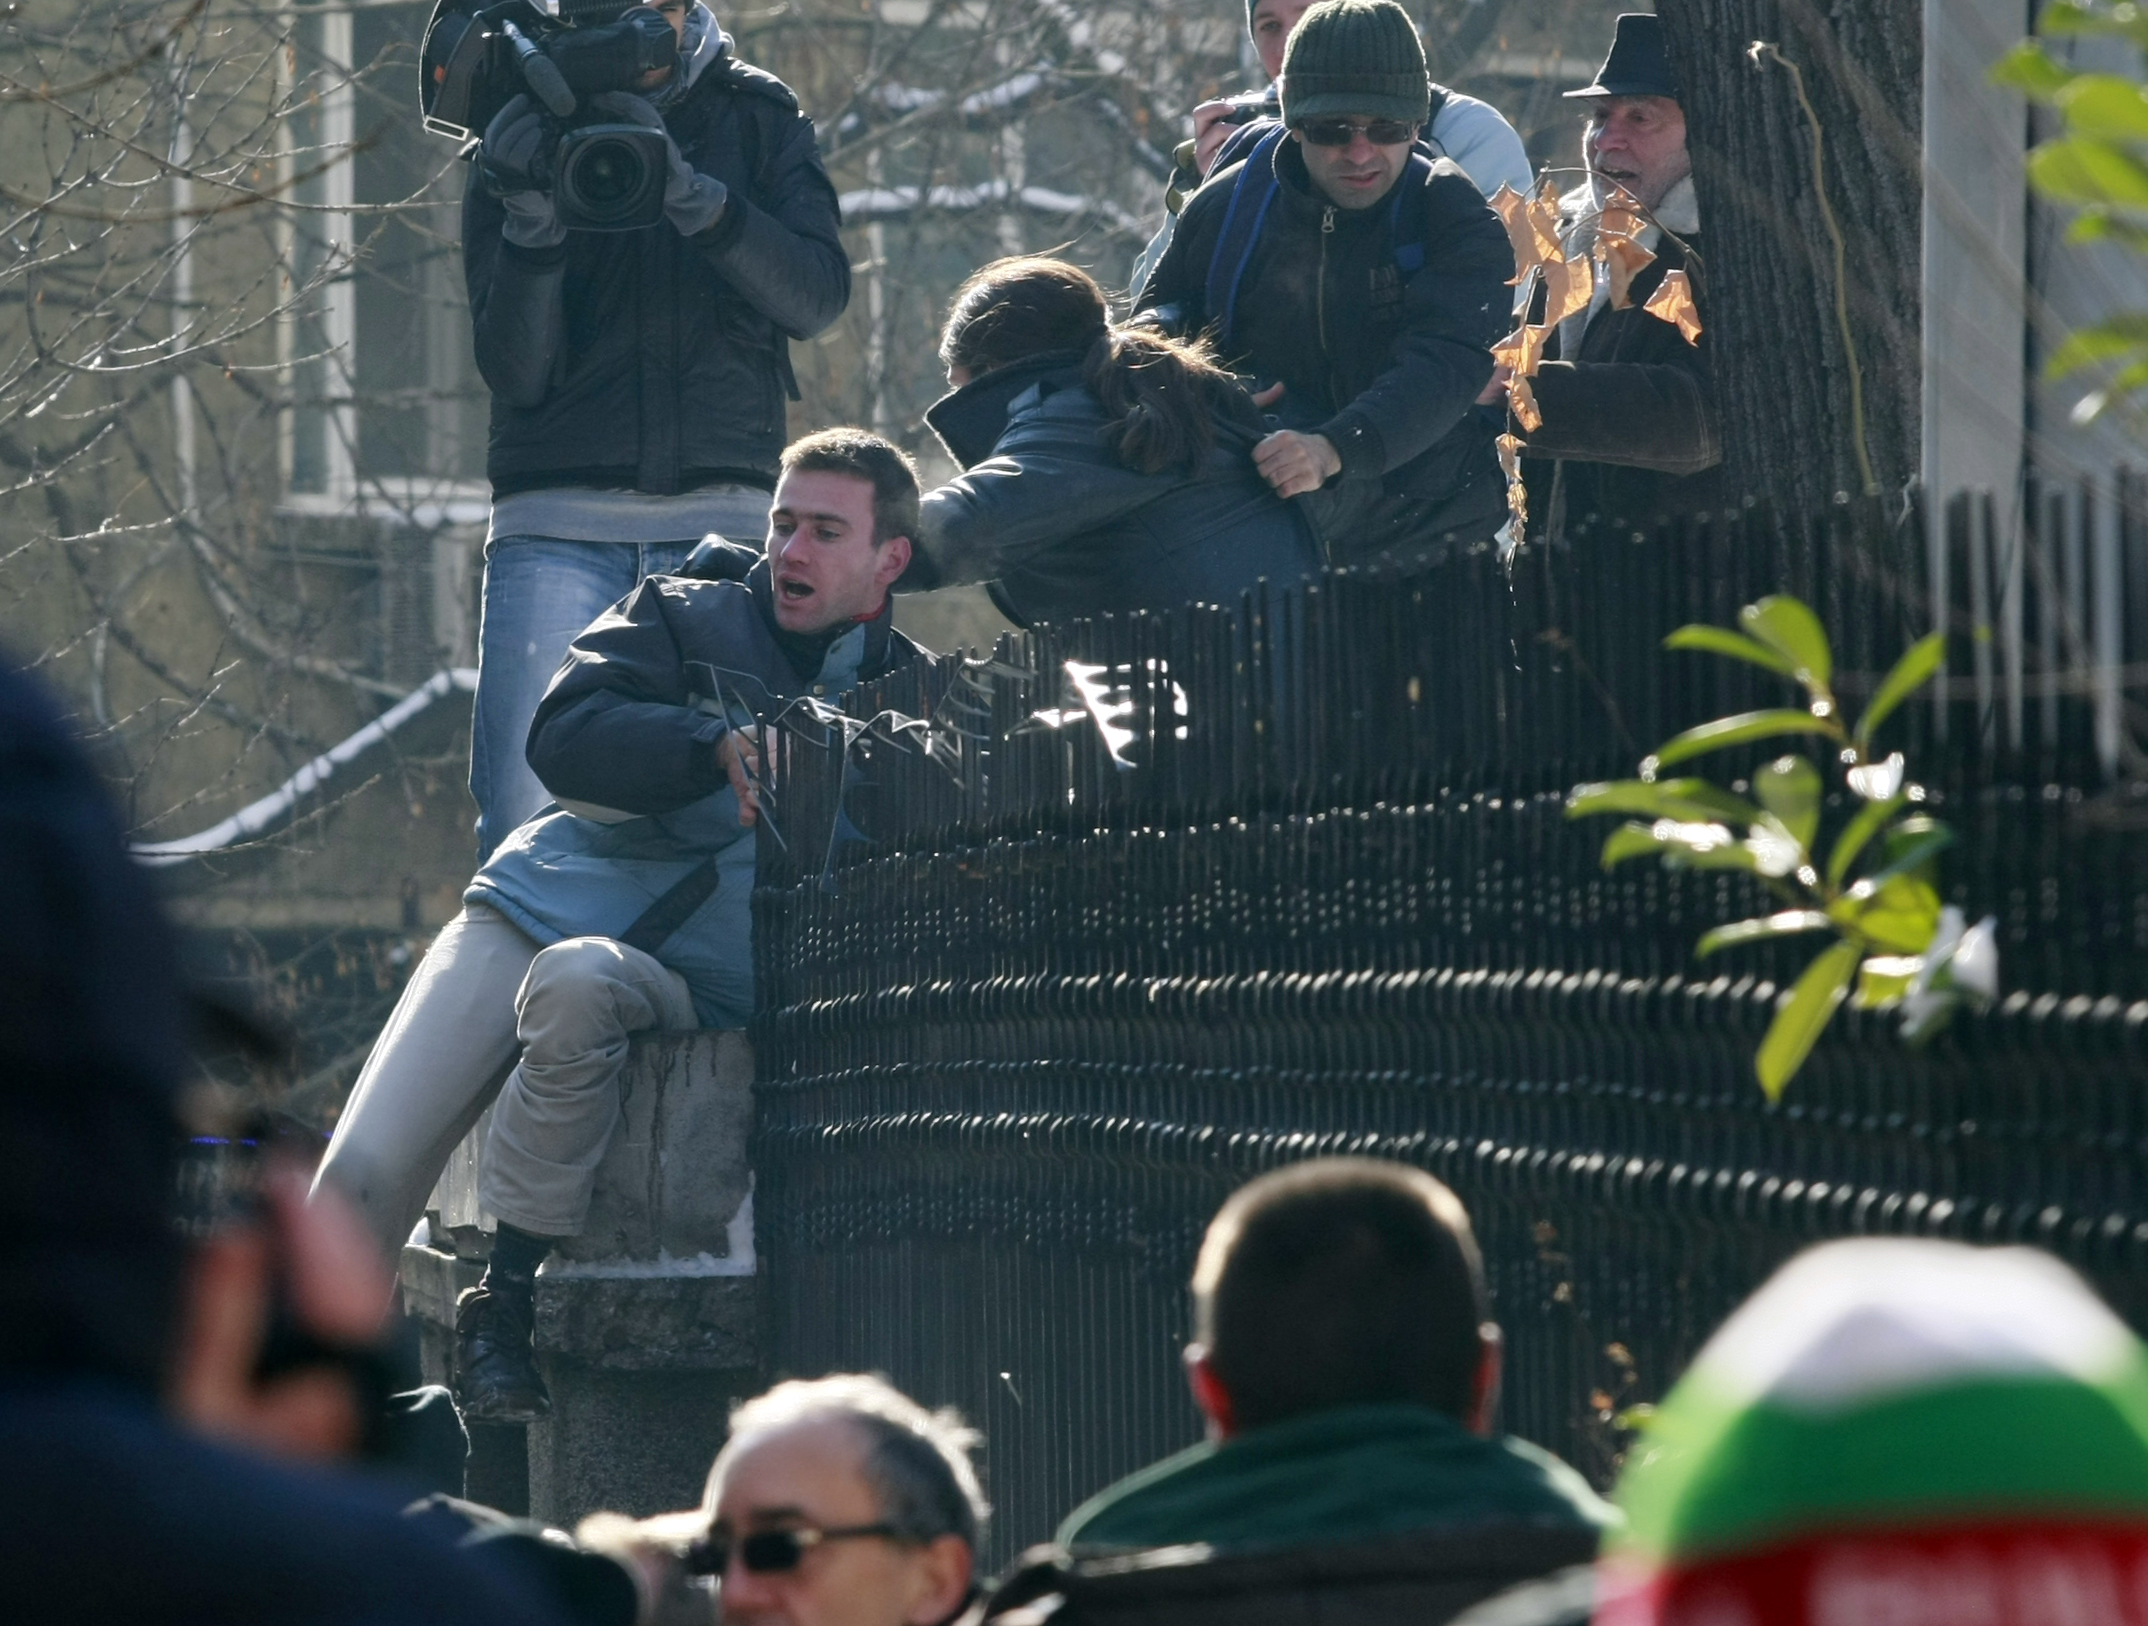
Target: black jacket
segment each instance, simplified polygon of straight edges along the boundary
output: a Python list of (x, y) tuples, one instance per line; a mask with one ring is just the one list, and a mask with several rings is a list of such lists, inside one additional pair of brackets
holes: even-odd
[(599, 486), (668, 495), (722, 478), (772, 487), (785, 432), (789, 340), (811, 337), (833, 323), (847, 305), (851, 283), (835, 192), (821, 164), (812, 124), (781, 80), (735, 61), (726, 47), (664, 118), (687, 163), (730, 189), (725, 210), (707, 230), (687, 240), (667, 221), (630, 233), (571, 232), (559, 247), (528, 251), (503, 241), (504, 208), (471, 177), (464, 203), (464, 258), (477, 361), (493, 396), (487, 470), (497, 495), (544, 486)]
[(546, 1578), (505, 1547), (482, 1552), (461, 1547), (453, 1535), (401, 1516), (401, 1497), (353, 1472), (274, 1462), (200, 1438), (161, 1416), (146, 1398), (83, 1381), (33, 1384), (17, 1378), (0, 1387), (0, 1566), (9, 1620), (56, 1626), (124, 1621), (141, 1626), (218, 1626), (239, 1621), (274, 1626), (567, 1626), (572, 1619)]
[(1236, 414), (1218, 414), (1215, 444), (1196, 471), (1179, 466), (1151, 475), (1126, 467), (1105, 441), (1105, 411), (1081, 379), (1078, 357), (1054, 352), (996, 370), (938, 401), (926, 418), (965, 474), (924, 497), (919, 542), (932, 577), (942, 582), (991, 578), (992, 597), (1018, 624), (1209, 603), (1232, 604), (1263, 578), (1281, 588), (1318, 571), (1319, 557), (1311, 532), (1295, 506), (1273, 495), (1251, 461), (1251, 448), (1266, 428), (1247, 397)]
[[(1436, 538), (1475, 541), (1496, 531), (1504, 507), (1490, 420), (1472, 404), (1493, 371), (1489, 348), (1509, 328), (1513, 256), (1503, 227), (1466, 175), (1448, 159), (1432, 163), (1419, 197), (1351, 212), (1334, 206), (1313, 188), (1295, 141), (1275, 149), (1279, 191), (1240, 281), (1235, 329), (1218, 342), (1231, 364), (1263, 386), (1280, 380), (1287, 392), (1272, 410), (1281, 426), (1328, 437), (1342, 458), (1342, 473), (1320, 497), (1344, 487), (1372, 487), (1383, 499), (1409, 503), (1409, 518), (1371, 546), (1359, 525), (1333, 523), (1311, 505), (1331, 564), (1356, 563)], [(1223, 315), (1208, 309), (1206, 284), (1242, 163), (1220, 171), (1188, 202), (1172, 242), (1135, 304), (1182, 332), (1208, 331)], [(1389, 222), (1424, 247), (1422, 267), (1404, 275)]]
[[(1601, 309), (1587, 325), (1574, 356), (1561, 357), (1559, 335), (1553, 334), (1531, 386), (1544, 423), (1526, 438), (1525, 466), (1534, 531), (1553, 540), (1602, 526), (1618, 532), (1646, 531), (1676, 514), (1708, 511), (1718, 506), (1720, 457), (1698, 266), (1677, 241), (1665, 236), (1656, 248), (1657, 259), (1634, 276), (1628, 309)], [(1704, 325), (1699, 344), (1689, 343), (1676, 327), (1642, 309), (1671, 269), (1686, 268)]]
[[(688, 564), (712, 578), (650, 577), (576, 638), (534, 715), (526, 753), (531, 768), (555, 797), (637, 815), (668, 813), (712, 795), (728, 783), (713, 746), (732, 723), (723, 710), (766, 716), (789, 698), (813, 691), (824, 654), (849, 623), (807, 637), (785, 633), (774, 621), (768, 567), (750, 550), (719, 542), (705, 544)], [(892, 627), (891, 603), (868, 625), (854, 680), (876, 680), (920, 658), (920, 649)]]

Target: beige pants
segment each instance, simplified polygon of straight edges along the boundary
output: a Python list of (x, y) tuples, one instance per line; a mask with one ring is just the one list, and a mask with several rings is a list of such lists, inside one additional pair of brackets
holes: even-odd
[(397, 1258), (448, 1158), (497, 1093), (498, 1102), (480, 1161), (479, 1202), (501, 1221), (538, 1236), (576, 1235), (586, 1219), (596, 1171), (620, 1114), (620, 1079), (632, 1033), (697, 1027), (685, 981), (647, 954), (606, 938), (573, 938), (542, 948), (498, 912), (473, 903), (441, 931), (410, 981), (370, 1055), (338, 1124), (318, 1176), (355, 1202), (391, 1261)]

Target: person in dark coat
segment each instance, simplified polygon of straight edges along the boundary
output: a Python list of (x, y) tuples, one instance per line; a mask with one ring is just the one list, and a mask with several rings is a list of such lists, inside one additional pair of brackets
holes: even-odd
[(851, 285), (837, 195), (823, 167), (812, 122), (779, 78), (737, 60), (729, 37), (701, 0), (657, 0), (679, 38), (677, 66), (654, 71), (637, 94), (611, 92), (591, 99), (605, 117), (662, 130), (671, 146), (663, 219), (628, 232), (567, 231), (558, 219), (546, 167), (552, 129), (527, 96), (514, 97), (487, 128), (464, 200), (463, 249), (476, 362), (492, 396), (486, 472), (492, 485), (472, 759), (481, 861), (547, 799), (522, 757), (530, 718), (571, 637), (647, 576), (674, 571), (705, 534), (757, 542), (787, 434), (786, 398), (797, 398), (787, 347), (824, 331), (846, 309)]
[(1251, 458), (1265, 427), (1247, 392), (1198, 344), (1110, 324), (1104, 292), (1087, 273), (1054, 259), (1016, 258), (993, 263), (972, 276), (955, 297), (940, 352), (954, 390), (928, 410), (927, 421), (966, 472), (923, 498), (920, 537), (928, 574), (917, 585), (984, 579), (1001, 610), (1020, 625), (1202, 602), (1230, 604), (1263, 579), (1280, 588), (1316, 572), (1320, 560), (1309, 529), (1295, 505), (1272, 493)]
[(1184, 1350), (1190, 1383), (1210, 1437), (1101, 1491), (1067, 1517), (1052, 1549), (1032, 1554), (997, 1591), (985, 1613), (1005, 1626), (1253, 1625), (1325, 1620), (1434, 1626), (1517, 1581), (1588, 1561), (1617, 1516), (1566, 1463), (1493, 1427), (1502, 1351), (1469, 1218), (1451, 1191), (1420, 1169), (1382, 1160), (1326, 1157), (1269, 1172), (1232, 1194), (1208, 1228), (1193, 1275), (1194, 1338)]
[(401, 1516), (402, 1494), (343, 1465), (367, 1432), (360, 1370), (386, 1310), (386, 1274), (347, 1214), (302, 1207), (303, 1184), (281, 1170), (207, 1235), (183, 1236), (177, 1214), (188, 1021), (174, 943), (94, 773), (39, 688), (0, 661), (0, 1143), (9, 1158), (0, 1207), (0, 1619), (23, 1622), (297, 1626), (552, 1626), (565, 1620), (544, 1582), (504, 1549), (480, 1554)]
[(1136, 301), (1136, 312), (1179, 334), (1211, 333), (1226, 364), (1256, 381), (1279, 426), (1256, 447), (1256, 463), (1278, 495), (1302, 497), (1329, 564), (1417, 568), (1493, 535), (1506, 508), (1490, 422), (1474, 405), (1493, 370), (1490, 348), (1509, 325), (1513, 255), (1500, 221), (1459, 166), (1414, 150), (1432, 95), (1415, 26), (1395, 0), (1323, 0), (1300, 19), (1285, 52), (1280, 98), (1284, 121), (1241, 162), (1219, 170), (1186, 205), (1176, 234)]
[[(1556, 539), (1601, 526), (1622, 534), (1646, 530), (1675, 515), (1709, 510), (1721, 501), (1715, 471), (1721, 460), (1708, 358), (1699, 227), (1684, 121), (1656, 16), (1632, 13), (1618, 18), (1616, 40), (1595, 82), (1570, 94), (1589, 109), (1584, 143), (1589, 179), (1561, 200), (1562, 243), (1570, 261), (1589, 258), (1607, 202), (1631, 200), (1643, 221), (1633, 240), (1656, 257), (1633, 277), (1626, 309), (1613, 309), (1604, 268), (1588, 308), (1558, 324), (1531, 383), (1543, 424), (1525, 435), (1524, 466), (1537, 535)], [(1672, 271), (1683, 271), (1704, 328), (1697, 340), (1644, 307)], [(1499, 377), (1486, 399), (1503, 397), (1506, 379)]]

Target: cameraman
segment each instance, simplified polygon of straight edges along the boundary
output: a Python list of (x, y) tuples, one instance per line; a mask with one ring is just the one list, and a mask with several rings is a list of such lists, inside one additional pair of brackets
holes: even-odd
[(479, 861), (548, 800), (523, 756), (532, 715), (570, 640), (647, 575), (674, 572), (702, 535), (760, 536), (786, 435), (786, 399), (798, 398), (787, 343), (825, 330), (846, 308), (851, 284), (836, 195), (822, 165), (812, 124), (781, 80), (738, 61), (715, 17), (699, 0), (667, 0), (655, 8), (675, 30), (678, 64), (648, 71), (634, 89), (590, 98), (611, 119), (667, 132), (670, 168), (661, 222), (628, 232), (567, 232), (555, 212), (549, 170), (558, 128), (526, 94), (513, 98), (487, 127), (463, 207), (465, 266), (477, 363), (493, 395), (487, 469), (494, 490), (486, 558), (470, 785), (479, 807)]

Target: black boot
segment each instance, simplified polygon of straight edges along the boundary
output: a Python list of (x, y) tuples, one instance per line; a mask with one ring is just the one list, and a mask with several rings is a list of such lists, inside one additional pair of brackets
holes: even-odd
[(550, 1239), (532, 1237), (502, 1225), (491, 1262), (481, 1284), (460, 1294), (456, 1308), (456, 1400), (465, 1422), (524, 1423), (550, 1414), (550, 1397), (535, 1364), (533, 1341), (535, 1268), (552, 1245)]
[(465, 1290), (457, 1300), (455, 1393), (459, 1409), (466, 1422), (523, 1423), (550, 1414), (550, 1396), (535, 1364), (533, 1345), (533, 1306), (531, 1298), (480, 1286)]

